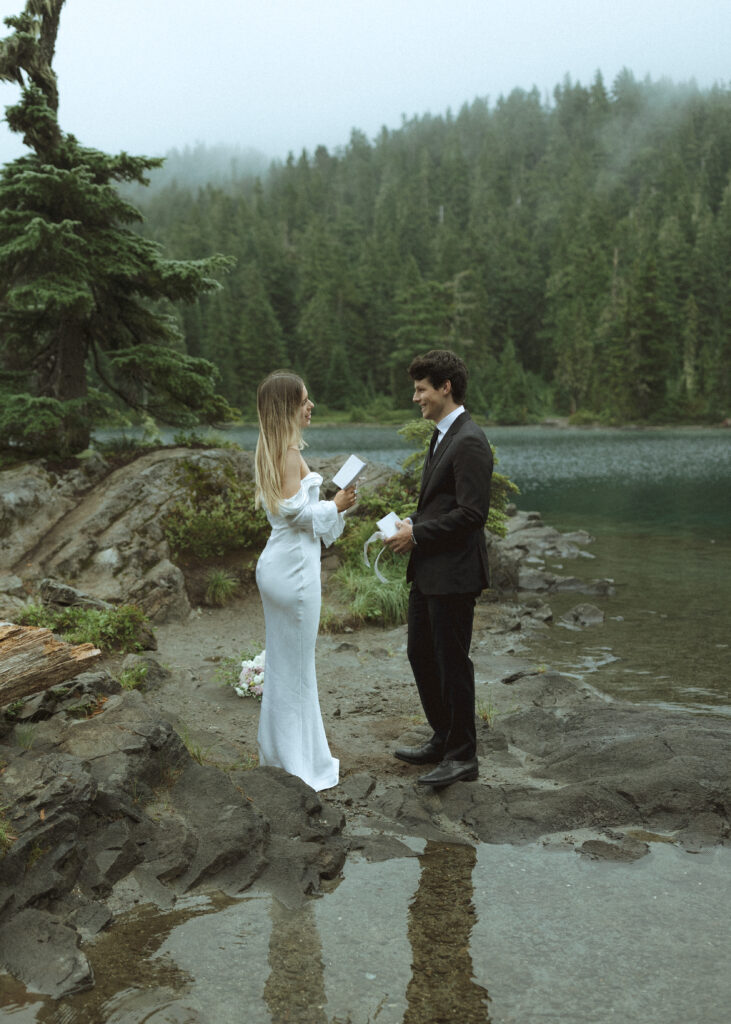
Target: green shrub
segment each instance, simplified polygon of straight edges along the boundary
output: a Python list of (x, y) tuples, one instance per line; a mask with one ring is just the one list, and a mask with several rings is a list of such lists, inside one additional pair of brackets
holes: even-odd
[[(504, 475), (493, 470), (491, 486), (491, 503), (487, 521), (487, 527), (490, 532), (499, 537), (505, 537), (507, 530), (507, 517), (504, 510), (511, 501), (513, 496), (520, 493), (518, 486)], [(496, 467), (499, 461), (493, 447), (494, 464)]]
[(183, 460), (176, 471), (179, 482), (183, 484), (186, 494), (171, 508), (164, 521), (164, 530), (167, 541), (175, 552), (192, 554), (200, 558), (221, 556), (227, 552), (256, 547), (263, 547), (269, 534), (269, 524), (263, 511), (254, 507), (254, 485), (252, 481), (239, 481), (232, 470), (224, 471), (224, 478), (205, 467)]
[(135, 605), (123, 605), (107, 609), (97, 609), (74, 606), (56, 610), (37, 605), (28, 605), (18, 616), (19, 624), (44, 627), (59, 635), (67, 642), (73, 644), (90, 643), (103, 650), (116, 650), (124, 652), (136, 652), (142, 649), (140, 633), (149, 630), (149, 622), (142, 609)]
[(568, 417), (568, 421), (571, 426), (594, 426), (599, 422), (599, 418), (597, 414), (587, 409), (579, 409)]
[(211, 431), (207, 431), (202, 434), (195, 430), (177, 432), (173, 435), (173, 444), (181, 447), (200, 448), (212, 448), (241, 449), (241, 446), (236, 442), (226, 438), (221, 434)]
[(226, 605), (233, 597), (238, 587), (238, 579), (227, 571), (219, 568), (213, 568), (207, 573), (205, 599), (207, 604), (220, 607)]
[(406, 560), (401, 558), (402, 565), (398, 575), (385, 584), (381, 583), (372, 571), (363, 566), (363, 570), (346, 565), (342, 566), (334, 574), (334, 580), (348, 601), (352, 617), (361, 622), (378, 623), (387, 627), (405, 623), (408, 604), (409, 587), (405, 579), (405, 570)]
[(131, 690), (143, 687), (145, 682), (148, 670), (147, 665), (139, 664), (133, 667), (125, 669), (119, 674), (119, 682), (123, 690)]

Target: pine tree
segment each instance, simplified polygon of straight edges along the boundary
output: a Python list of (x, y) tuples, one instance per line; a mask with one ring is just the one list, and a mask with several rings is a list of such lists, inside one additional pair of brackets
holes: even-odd
[(513, 342), (509, 339), (505, 345), (491, 379), (491, 389), (490, 417), (500, 423), (514, 424), (526, 422), (528, 410), (528, 390), (524, 370), (517, 356)]
[(244, 266), (242, 280), (245, 296), (240, 324), (234, 350), (236, 394), (235, 401), (240, 406), (254, 412), (256, 401), (256, 389), (259, 382), (268, 373), (283, 366), (286, 362), (281, 329), (272, 308), (256, 263), (252, 262)]
[(52, 64), (63, 0), (27, 0), (23, 13), (4, 19), (12, 33), (0, 42), (0, 79), (21, 84), (20, 102), (6, 109), (7, 123), (33, 152), (5, 165), (0, 175), (0, 445), (17, 447), (31, 454), (78, 452), (87, 447), (94, 418), (110, 404), (110, 396), (151, 415), (182, 424), (225, 419), (232, 411), (215, 390), (216, 367), (185, 354), (180, 327), (170, 302), (191, 301), (219, 286), (214, 277), (229, 265), (223, 256), (186, 262), (165, 259), (159, 246), (132, 229), (140, 213), (119, 195), (116, 183), (146, 182), (145, 173), (161, 164), (162, 160), (121, 154), (115, 157), (81, 146), (74, 136), (62, 132), (57, 121), (58, 87)]

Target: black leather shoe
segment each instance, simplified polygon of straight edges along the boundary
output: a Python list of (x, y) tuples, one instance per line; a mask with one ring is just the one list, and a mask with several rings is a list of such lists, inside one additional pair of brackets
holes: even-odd
[(430, 741), (419, 747), (411, 747), (397, 748), (394, 752), (394, 756), (399, 759), (408, 763), (417, 765), (432, 764), (438, 765), (442, 760), (443, 753), (442, 748), (433, 743), (433, 741)]
[(420, 784), (431, 786), (435, 788), (449, 785), (457, 781), (475, 781), (478, 777), (478, 761), (476, 757), (465, 761), (444, 760), (433, 770), (417, 779)]

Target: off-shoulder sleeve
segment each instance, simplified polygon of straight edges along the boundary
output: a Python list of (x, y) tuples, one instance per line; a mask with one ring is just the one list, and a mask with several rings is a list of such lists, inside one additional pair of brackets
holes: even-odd
[(301, 488), (293, 497), (280, 501), (279, 508), (279, 515), (290, 520), (292, 526), (310, 533), (315, 538), (320, 538), (326, 546), (330, 546), (342, 533), (344, 528), (344, 515), (338, 512), (335, 502), (322, 500), (314, 503), (310, 502), (305, 488)]

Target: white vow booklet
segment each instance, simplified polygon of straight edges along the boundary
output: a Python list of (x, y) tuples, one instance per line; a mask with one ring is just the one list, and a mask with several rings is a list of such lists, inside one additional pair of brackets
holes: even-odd
[(395, 512), (391, 511), (384, 517), (377, 521), (378, 528), (382, 535), (387, 539), (393, 536), (398, 531), (398, 523), (401, 521)]
[(338, 488), (343, 489), (347, 488), (354, 482), (365, 467), (366, 463), (353, 454), (346, 461), (340, 469), (333, 477), (333, 482)]

